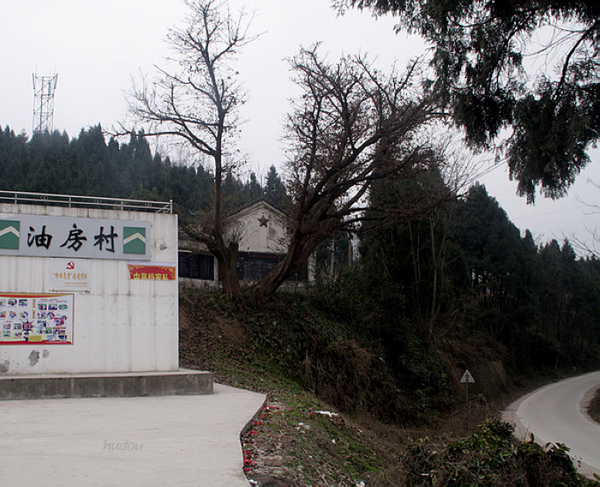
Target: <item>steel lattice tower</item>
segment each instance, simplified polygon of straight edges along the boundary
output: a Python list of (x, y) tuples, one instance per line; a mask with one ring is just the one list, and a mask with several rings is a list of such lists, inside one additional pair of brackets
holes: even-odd
[(46, 131), (51, 133), (53, 129), (54, 93), (57, 83), (58, 73), (51, 76), (39, 76), (32, 74), (34, 93), (33, 133)]

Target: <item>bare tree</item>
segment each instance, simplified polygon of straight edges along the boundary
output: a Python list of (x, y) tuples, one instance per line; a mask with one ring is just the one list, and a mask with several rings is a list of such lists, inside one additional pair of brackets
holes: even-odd
[(259, 298), (268, 299), (286, 279), (301, 268), (321, 241), (336, 230), (353, 228), (364, 217), (369, 190), (375, 181), (394, 178), (401, 179), (413, 178), (431, 162), (429, 144), (419, 139), (420, 130), (437, 116), (435, 101), (420, 89), (418, 62), (411, 64), (401, 78), (393, 73), (388, 76), (376, 72), (363, 57), (343, 57), (336, 65), (319, 58), (317, 45), (311, 49), (303, 49), (290, 61), (295, 81), (303, 89), (303, 95), (295, 104), (294, 111), (289, 117), (287, 127), (291, 158), (287, 164), (287, 185), (292, 202), (289, 220), (289, 245), (287, 254), (283, 261), (256, 286)]
[(204, 217), (198, 227), (185, 227), (186, 233), (206, 245), (218, 262), (224, 291), (229, 299), (240, 295), (240, 288), (235, 269), (238, 250), (238, 241), (223, 229), (222, 186), (225, 177), (235, 164), (231, 147), (239, 125), (238, 110), (244, 100), (244, 95), (235, 79), (236, 73), (229, 65), (242, 47), (254, 39), (248, 35), (244, 12), (234, 17), (230, 12), (226, 0), (184, 0), (190, 11), (186, 27), (170, 31), (167, 38), (174, 50), (172, 70), (157, 68), (157, 77), (153, 82), (142, 81), (141, 85), (135, 85), (128, 96), (129, 110), (135, 121), (143, 124), (145, 128), (144, 136), (172, 136), (187, 143), (202, 157), (209, 160), (214, 170), (214, 198), (212, 212)]

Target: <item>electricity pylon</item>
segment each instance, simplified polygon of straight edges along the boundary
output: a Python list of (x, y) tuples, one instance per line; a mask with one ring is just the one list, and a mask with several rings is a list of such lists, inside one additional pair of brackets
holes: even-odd
[(34, 93), (33, 132), (52, 132), (53, 128), (54, 98), (54, 93), (57, 83), (58, 73), (51, 76), (39, 76), (32, 74)]

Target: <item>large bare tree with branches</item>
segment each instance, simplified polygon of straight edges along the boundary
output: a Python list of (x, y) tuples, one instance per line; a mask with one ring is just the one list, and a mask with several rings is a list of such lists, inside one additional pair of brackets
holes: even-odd
[(413, 178), (433, 161), (429, 144), (419, 137), (421, 129), (437, 116), (435, 101), (422, 89), (419, 77), (419, 64), (415, 61), (401, 77), (395, 72), (387, 75), (377, 72), (362, 56), (344, 57), (337, 63), (330, 63), (320, 57), (317, 45), (310, 49), (303, 49), (290, 61), (296, 82), (303, 91), (288, 119), (287, 134), (290, 145), (290, 159), (287, 165), (287, 183), (292, 202), (289, 218), (289, 243), (287, 255), (273, 271), (256, 286), (260, 299), (268, 299), (286, 279), (301, 268), (321, 241), (336, 230), (353, 228), (364, 216), (369, 191), (375, 181), (386, 179), (404, 179)]
[(238, 250), (238, 240), (225, 230), (222, 203), (222, 184), (227, 174), (236, 163), (231, 143), (239, 129), (238, 110), (245, 99), (231, 64), (241, 48), (254, 39), (248, 35), (248, 25), (243, 11), (235, 16), (230, 13), (227, 0), (185, 0), (190, 12), (185, 28), (170, 30), (168, 40), (174, 50), (171, 68), (157, 68), (156, 78), (149, 82), (145, 80), (135, 85), (128, 96), (130, 113), (136, 122), (142, 124), (145, 130), (143, 136), (171, 136), (188, 143), (204, 160), (208, 160), (214, 172), (214, 196), (212, 212), (204, 217), (198, 226), (184, 228), (188, 234), (205, 245), (218, 261), (224, 291), (230, 299), (240, 294), (240, 287), (235, 268)]

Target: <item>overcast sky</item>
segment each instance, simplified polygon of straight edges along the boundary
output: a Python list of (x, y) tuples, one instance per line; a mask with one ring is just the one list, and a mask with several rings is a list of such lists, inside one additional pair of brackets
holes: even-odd
[[(54, 128), (76, 137), (81, 129), (101, 123), (106, 129), (126, 118), (125, 92), (131, 88), (131, 78), (143, 73), (152, 73), (152, 64), (162, 64), (169, 51), (164, 39), (169, 28), (181, 25), (187, 8), (178, 0), (0, 0), (0, 127), (10, 126), (15, 132), (31, 133), (33, 122), (33, 73), (42, 76), (59, 73), (54, 106)], [(401, 66), (411, 58), (422, 53), (425, 46), (419, 39), (393, 33), (393, 18), (375, 19), (368, 14), (351, 11), (341, 18), (329, 8), (329, 0), (233, 0), (233, 6), (246, 5), (246, 11), (254, 16), (252, 31), (263, 35), (244, 49), (236, 66), (249, 97), (241, 116), (246, 122), (242, 127), (241, 150), (247, 154), (248, 168), (263, 176), (271, 163), (280, 168), (284, 158), (281, 148), (282, 123), (289, 107), (288, 101), (293, 91), (286, 58), (293, 56), (301, 45), (307, 47), (317, 41), (323, 41), (322, 52), (329, 52), (332, 60), (341, 54), (368, 53), (376, 62), (377, 68), (386, 69), (395, 61)], [(531, 229), (538, 242), (575, 235), (589, 243), (591, 239), (586, 229), (600, 227), (600, 215), (583, 203), (600, 205), (599, 191), (588, 179), (600, 184), (600, 151), (593, 151), (591, 167), (579, 177), (568, 198), (553, 202), (539, 197), (534, 207), (526, 205), (526, 199), (515, 197), (516, 183), (509, 181), (506, 167), (502, 164), (481, 178), (489, 193), (497, 198), (513, 222), (522, 230)]]

